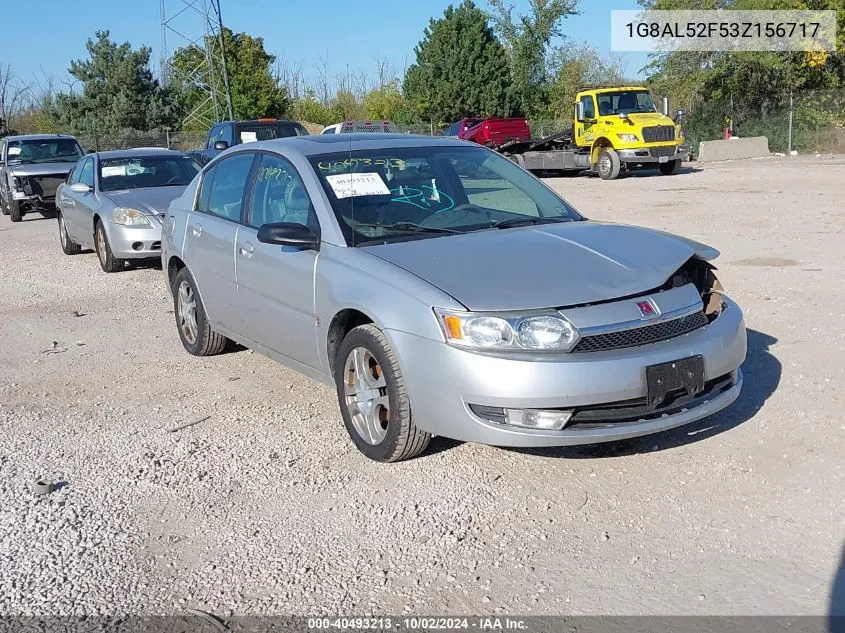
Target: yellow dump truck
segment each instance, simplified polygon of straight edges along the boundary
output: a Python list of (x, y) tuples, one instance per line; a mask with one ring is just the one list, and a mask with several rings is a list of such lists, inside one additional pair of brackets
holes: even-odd
[(549, 137), (502, 147), (500, 151), (525, 168), (534, 172), (555, 172), (593, 170), (604, 180), (614, 179), (624, 170), (658, 167), (663, 174), (674, 174), (678, 172), (682, 162), (689, 159), (689, 149), (684, 143), (683, 132), (679, 123), (658, 110), (648, 89), (640, 86), (606, 86), (579, 89), (573, 109), (574, 119), (572, 127)]

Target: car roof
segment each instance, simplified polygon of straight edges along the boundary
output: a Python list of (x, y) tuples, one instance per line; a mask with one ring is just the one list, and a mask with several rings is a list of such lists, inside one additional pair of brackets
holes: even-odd
[(170, 150), (163, 148), (133, 148), (135, 149), (112, 150), (108, 151), (98, 152), (95, 154), (102, 160), (123, 158), (144, 157), (152, 156), (173, 155), (180, 156), (185, 155), (185, 152), (174, 150)]
[(64, 134), (28, 134), (26, 135), (12, 135), (4, 137), (6, 141), (15, 140), (42, 140), (65, 139), (71, 139), (76, 140), (75, 136)]
[(274, 150), (282, 152), (295, 152), (307, 157), (349, 151), (356, 151), (403, 147), (447, 146), (468, 147), (467, 141), (449, 138), (395, 133), (346, 133), (335, 135), (314, 135), (291, 137), (287, 137), (260, 142), (258, 149)]

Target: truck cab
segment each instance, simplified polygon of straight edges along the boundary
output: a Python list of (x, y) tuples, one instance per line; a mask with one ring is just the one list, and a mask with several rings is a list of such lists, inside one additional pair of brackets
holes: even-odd
[(678, 172), (682, 161), (689, 159), (689, 149), (684, 144), (683, 131), (678, 123), (658, 110), (648, 89), (640, 86), (619, 86), (615, 87), (600, 87), (580, 90), (576, 96), (573, 142), (576, 147), (589, 153), (589, 163), (603, 179), (615, 179), (623, 166), (628, 169), (639, 167), (658, 167), (664, 175)]
[(238, 144), (294, 136), (309, 135), (307, 130), (300, 122), (271, 118), (262, 118), (254, 120), (234, 121), (225, 121), (214, 124), (208, 134), (204, 149), (189, 153), (202, 164), (207, 163), (223, 150)]

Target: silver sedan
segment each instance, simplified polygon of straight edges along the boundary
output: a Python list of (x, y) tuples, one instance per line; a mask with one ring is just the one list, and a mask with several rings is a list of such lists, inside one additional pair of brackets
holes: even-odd
[(220, 154), (170, 206), (165, 222), (162, 256), (181, 342), (191, 355), (219, 354), (232, 339), (336, 388), (342, 418), (355, 445), (372, 460), (395, 461), (420, 455), (433, 435), (496, 445), (531, 447), (572, 445), (625, 439), (673, 428), (718, 412), (735, 400), (741, 390), (747, 339), (742, 311), (723, 291), (711, 262), (719, 252), (701, 243), (655, 230), (590, 221), (534, 176), (491, 150), (456, 140), (404, 136), (351, 134), (291, 138), (239, 146)]
[(171, 200), (180, 196), (199, 170), (199, 164), (181, 152), (150, 148), (112, 151), (88, 154), (78, 161), (56, 193), (60, 245), (66, 255), (78, 254), (84, 246), (96, 250), (102, 268), (106, 273), (123, 270), (126, 261), (132, 259), (159, 258), (161, 247), (161, 219)]

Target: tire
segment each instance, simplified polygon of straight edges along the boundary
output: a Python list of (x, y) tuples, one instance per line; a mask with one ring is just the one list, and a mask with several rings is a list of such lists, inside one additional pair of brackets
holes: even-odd
[(659, 169), (663, 175), (672, 175), (677, 174), (680, 170), (682, 161), (679, 159), (677, 159), (666, 163), (659, 164)]
[(95, 229), (95, 248), (102, 270), (107, 273), (112, 273), (122, 271), (125, 267), (125, 260), (114, 257), (108, 241), (102, 221), (98, 219)]
[(10, 213), (8, 207), (8, 205), (4, 204), (1, 197), (0, 198), (0, 211), (2, 211), (2, 214), (8, 216)]
[(60, 242), (63, 252), (67, 255), (75, 255), (81, 253), (81, 246), (72, 241), (67, 231), (65, 223), (62, 214), (58, 212), (57, 219)]
[[(413, 421), (409, 400), (399, 363), (385, 335), (375, 325), (367, 324), (355, 328), (348, 333), (342, 342), (335, 363), (335, 379), (340, 409), (347, 431), (358, 449), (372, 460), (382, 462), (395, 462), (414, 458), (426, 450), (432, 435), (417, 428)], [(361, 392), (367, 390), (370, 397), (362, 403)]]
[(21, 210), (19, 202), (15, 200), (9, 200), (9, 212), (10, 218), (12, 222), (21, 222), (22, 220), (23, 214)]
[(187, 268), (183, 268), (177, 274), (173, 282), (174, 313), (179, 337), (186, 351), (195, 356), (210, 356), (222, 353), (227, 345), (228, 339), (214, 331), (208, 323), (205, 311), (194, 280)]
[(612, 180), (617, 178), (621, 169), (621, 163), (617, 152), (611, 148), (605, 148), (600, 152), (596, 168), (601, 179), (606, 180)]

